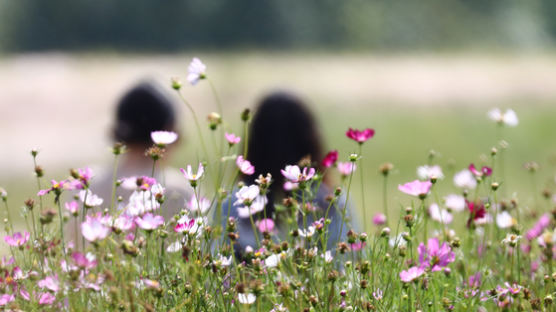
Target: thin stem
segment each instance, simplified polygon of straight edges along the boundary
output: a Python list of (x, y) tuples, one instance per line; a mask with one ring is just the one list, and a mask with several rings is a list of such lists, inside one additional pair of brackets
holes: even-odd
[(188, 101), (185, 99), (180, 91), (176, 91), (178, 92), (180, 98), (184, 103), (190, 111), (193, 117), (198, 133), (201, 145), (201, 146), (206, 157), (208, 157), (209, 153), (207, 151), (201, 130), (201, 128), (196, 114), (194, 110)]
[(112, 212), (114, 209), (116, 194), (116, 183), (117, 177), (118, 159), (119, 159), (117, 154), (116, 153), (114, 160), (113, 172), (112, 181), (112, 191), (111, 200), (110, 211)]
[(367, 213), (365, 203), (365, 197), (364, 178), (363, 161), (362, 152), (362, 148), (363, 144), (361, 142), (359, 145), (359, 156), (360, 158), (359, 163), (360, 167), (361, 187), (362, 204), (363, 212), (363, 228), (365, 232), (367, 229)]

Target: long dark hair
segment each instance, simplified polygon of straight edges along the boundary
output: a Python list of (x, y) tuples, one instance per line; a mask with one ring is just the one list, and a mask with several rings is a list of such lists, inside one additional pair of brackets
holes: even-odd
[(152, 142), (149, 134), (153, 131), (162, 130), (173, 131), (176, 127), (176, 117), (175, 104), (172, 98), (161, 89), (161, 87), (152, 82), (146, 81), (138, 84), (133, 87), (122, 96), (116, 108), (115, 121), (113, 136), (116, 141), (134, 145), (149, 146)]
[(274, 200), (278, 199), (283, 192), (284, 179), (280, 170), (287, 165), (295, 165), (305, 157), (310, 157), (314, 167), (319, 168), (323, 153), (321, 139), (316, 122), (312, 114), (300, 98), (288, 92), (274, 92), (263, 98), (257, 107), (250, 127), (247, 158), (255, 167), (255, 173), (243, 179), (250, 184), (261, 174), (271, 173), (273, 181), (268, 194), (268, 203), (266, 209), (267, 216), (271, 216), (274, 211)]

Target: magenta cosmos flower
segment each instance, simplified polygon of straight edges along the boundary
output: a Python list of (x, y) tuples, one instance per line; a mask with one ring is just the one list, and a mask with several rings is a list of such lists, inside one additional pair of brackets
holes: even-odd
[(156, 215), (156, 216), (151, 213), (147, 213), (141, 217), (137, 217), (134, 222), (142, 229), (147, 231), (151, 231), (157, 228), (164, 223), (164, 219), (162, 216)]
[(332, 150), (326, 155), (322, 161), (322, 166), (328, 168), (334, 165), (338, 159), (338, 151), (336, 150)]
[(349, 128), (346, 134), (347, 137), (361, 144), (363, 143), (374, 136), (376, 130), (369, 128), (361, 131), (356, 129)]
[(63, 189), (71, 189), (71, 184), (66, 180), (59, 181), (59, 182), (55, 180), (51, 180), (51, 188), (47, 189), (40, 190), (37, 194), (37, 196), (43, 196), (53, 191), (58, 195), (60, 194)]
[(400, 191), (409, 195), (418, 197), (422, 199), (424, 199), (428, 194), (432, 186), (432, 182), (428, 181), (423, 181), (415, 180), (402, 185), (397, 186)]
[(445, 242), (440, 246), (437, 238), (432, 238), (428, 240), (427, 246), (420, 242), (418, 249), (419, 257), (419, 261), (421, 265), (421, 268), (430, 268), (431, 272), (439, 271), (446, 267), (447, 265), (455, 260), (455, 253), (451, 251), (450, 246)]
[(236, 164), (241, 172), (246, 175), (251, 175), (255, 172), (255, 168), (248, 160), (244, 159), (242, 155), (239, 155), (236, 159)]
[(551, 219), (549, 214), (547, 213), (543, 215), (542, 215), (533, 228), (530, 229), (526, 234), (526, 238), (530, 241), (540, 236), (543, 232), (550, 224)]
[(477, 177), (488, 176), (489, 176), (492, 174), (492, 170), (490, 167), (484, 166), (479, 170), (476, 168), (474, 164), (470, 164), (468, 169), (469, 169), (470, 172)]
[(416, 279), (425, 273), (424, 269), (420, 268), (421, 267), (414, 266), (405, 271), (400, 272), (399, 276), (402, 281), (406, 283), (409, 283)]
[(377, 225), (381, 225), (385, 224), (387, 220), (385, 215), (382, 213), (378, 213), (374, 215), (373, 220), (373, 224)]
[(18, 247), (22, 246), (29, 240), (30, 234), (29, 232), (25, 231), (24, 232), (24, 233), (17, 232), (15, 233), (11, 236), (8, 235), (4, 237), (5, 242), (9, 245), (13, 247)]
[(225, 137), (227, 141), (228, 142), (230, 147), (234, 145), (239, 143), (241, 140), (241, 138), (232, 133), (227, 133), (226, 131), (225, 136)]
[(306, 168), (308, 167), (303, 168), (303, 172), (297, 165), (288, 165), (285, 167), (286, 168), (281, 170), (282, 175), (288, 180), (293, 183), (305, 182), (306, 181), (310, 180), (315, 174), (315, 169), (313, 168)]
[(104, 239), (108, 236), (110, 232), (110, 228), (106, 226), (100, 214), (100, 213), (94, 216), (86, 216), (86, 221), (81, 224), (81, 228), (82, 234), (88, 241), (93, 242)]

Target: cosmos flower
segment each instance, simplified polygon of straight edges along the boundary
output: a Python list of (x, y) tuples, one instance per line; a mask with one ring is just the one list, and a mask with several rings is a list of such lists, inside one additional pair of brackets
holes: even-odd
[(421, 198), (425, 198), (428, 194), (433, 184), (429, 181), (425, 181), (423, 182), (418, 180), (414, 180), (414, 181), (406, 183), (402, 185), (399, 185), (398, 188), (400, 191), (409, 195), (414, 196)]
[(87, 269), (91, 269), (97, 266), (97, 261), (94, 255), (90, 252), (85, 255), (79, 252), (73, 252), (72, 254), (72, 258), (77, 266)]
[(90, 208), (95, 207), (102, 205), (103, 201), (103, 199), (98, 196), (94, 194), (89, 190), (85, 190), (81, 190), (79, 193), (79, 199), (84, 203), (86, 207)]
[(338, 151), (336, 150), (332, 150), (325, 156), (321, 163), (323, 167), (328, 168), (334, 165), (338, 159)]
[(473, 175), (469, 170), (465, 169), (454, 175), (454, 183), (458, 188), (470, 190), (475, 189), (476, 185), (477, 187), (477, 182)]
[(124, 213), (117, 217), (114, 221), (112, 226), (115, 230), (115, 232), (126, 232), (133, 229), (134, 227), (133, 217), (129, 216), (128, 215)]
[(266, 267), (271, 268), (276, 267), (278, 264), (280, 260), (280, 255), (276, 254), (271, 254), (273, 255), (268, 256), (264, 261)]
[(497, 214), (496, 219), (496, 223), (498, 227), (502, 229), (511, 227), (517, 223), (517, 221), (506, 211), (502, 211), (501, 213)]
[(14, 233), (12, 236), (8, 235), (4, 237), (5, 242), (10, 246), (15, 247), (19, 247), (24, 245), (28, 241), (30, 237), (30, 233), (24, 230), (23, 234), (19, 232)]
[(444, 197), (445, 203), (446, 208), (451, 209), (449, 210), (460, 212), (464, 210), (466, 205), (464, 196), (453, 194), (451, 194)]
[(484, 166), (479, 170), (476, 168), (474, 164), (470, 164), (468, 170), (476, 177), (489, 176), (492, 174), (492, 170), (490, 167)]
[(241, 172), (246, 175), (251, 175), (255, 172), (255, 168), (248, 160), (244, 159), (242, 155), (239, 155), (236, 159), (236, 164)]
[(512, 127), (514, 127), (518, 125), (519, 121), (517, 116), (515, 112), (511, 109), (507, 109), (504, 113), (498, 108), (495, 108), (490, 110), (487, 114), (489, 118), (490, 119), (495, 122), (502, 125), (506, 125)]
[(86, 221), (81, 224), (81, 230), (82, 234), (88, 241), (93, 242), (100, 240), (102, 240), (108, 236), (110, 232), (110, 228), (105, 225), (101, 219), (100, 212), (96, 215), (92, 216), (86, 216)]
[(256, 225), (258, 229), (261, 233), (267, 232), (269, 233), (273, 232), (275, 225), (274, 221), (272, 219), (268, 218), (260, 220), (259, 219), (256, 223)]
[(245, 293), (247, 294), (241, 293), (239, 294), (238, 295), (238, 301), (242, 304), (246, 304), (248, 305), (253, 303), (256, 301), (256, 297), (254, 294), (250, 293)]
[(386, 223), (386, 216), (382, 213), (376, 213), (373, 218), (373, 224), (378, 225), (382, 225)]
[(44, 292), (39, 294), (39, 304), (44, 305), (51, 305), (56, 299), (56, 297), (50, 293), (46, 292)]
[(62, 190), (66, 189), (67, 190), (71, 188), (71, 184), (66, 180), (57, 181), (55, 180), (51, 180), (51, 187), (47, 189), (40, 190), (37, 194), (37, 196), (43, 196), (51, 192), (55, 192), (58, 196), (60, 194)]
[(361, 144), (373, 137), (375, 133), (374, 129), (367, 128), (367, 129), (361, 131), (356, 129), (349, 128), (346, 134), (347, 137)]
[(422, 268), (430, 268), (431, 272), (440, 271), (447, 266), (447, 265), (455, 260), (455, 253), (451, 251), (451, 248), (447, 242), (445, 242), (440, 246), (437, 238), (432, 238), (428, 240), (426, 247), (423, 243), (420, 243), (418, 247), (419, 259), (420, 264)]
[(355, 163), (353, 162), (338, 162), (337, 165), (338, 170), (342, 176), (342, 177), (346, 177), (350, 175), (351, 173), (355, 171), (357, 167)]
[(545, 212), (539, 219), (533, 228), (532, 228), (526, 232), (526, 238), (530, 241), (540, 236), (546, 228), (550, 225), (551, 219), (549, 214)]
[(209, 210), (211, 205), (211, 201), (207, 198), (201, 196), (198, 200), (197, 197), (194, 193), (193, 195), (188, 202), (186, 206), (189, 211), (195, 212), (199, 212), (203, 214)]
[(225, 137), (227, 141), (228, 142), (230, 147), (234, 145), (239, 143), (241, 140), (241, 138), (232, 133), (227, 133), (226, 131), (225, 136)]
[(140, 217), (135, 218), (135, 223), (142, 229), (147, 231), (151, 231), (157, 228), (163, 224), (164, 224), (164, 219), (161, 215), (156, 215), (156, 216), (151, 213), (147, 213)]
[(204, 167), (200, 162), (196, 173), (194, 173), (193, 174), (191, 165), (187, 165), (187, 171), (182, 168), (180, 168), (180, 170), (184, 176), (190, 183), (192, 187), (196, 187), (197, 183), (197, 181), (201, 179), (203, 176), (204, 171)]
[(467, 223), (467, 227), (469, 227), (472, 223), (487, 217), (486, 210), (484, 204), (480, 201), (475, 202), (471, 202), (467, 202), (468, 209), (470, 213), (470, 216)]
[(284, 177), (288, 180), (293, 183), (298, 183), (310, 180), (315, 174), (315, 169), (313, 168), (306, 168), (308, 167), (303, 168), (303, 172), (297, 165), (288, 165), (284, 168), (286, 169), (281, 169), (281, 172)]
[(445, 224), (449, 224), (452, 222), (453, 218), (452, 214), (447, 210), (443, 209), (439, 209), (441, 208), (435, 203), (434, 203), (429, 206), (429, 212), (431, 219), (440, 223)]
[(160, 147), (163, 147), (170, 144), (174, 143), (177, 139), (178, 138), (178, 134), (174, 132), (170, 131), (152, 131), (150, 135), (153, 142)]
[(187, 80), (191, 85), (195, 85), (201, 80), (206, 78), (206, 65), (201, 62), (201, 60), (195, 57), (189, 65), (188, 70)]
[(58, 292), (60, 287), (58, 277), (56, 276), (48, 276), (43, 279), (37, 282), (37, 286), (41, 288), (45, 288), (55, 293), (57, 293)]
[(11, 294), (4, 294), (0, 296), (0, 306), (4, 306), (11, 302), (15, 300), (15, 295)]
[(65, 205), (65, 209), (69, 211), (72, 215), (77, 216), (79, 210), (79, 206), (77, 202), (76, 201), (72, 201), (70, 202), (66, 202)]
[(425, 273), (425, 269), (415, 266), (413, 267), (412, 267), (407, 270), (400, 272), (399, 276), (402, 281), (402, 282), (409, 283), (416, 279)]
[(417, 168), (417, 176), (418, 176), (420, 180), (427, 180), (436, 179), (440, 180), (444, 178), (444, 176), (441, 167), (437, 165), (431, 166), (425, 165)]

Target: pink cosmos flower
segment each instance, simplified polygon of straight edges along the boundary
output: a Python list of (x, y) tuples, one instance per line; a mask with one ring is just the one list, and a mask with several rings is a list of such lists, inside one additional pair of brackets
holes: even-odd
[(206, 65), (201, 62), (201, 60), (195, 57), (189, 65), (188, 70), (187, 80), (191, 85), (195, 85), (201, 80), (206, 78)]
[(0, 306), (4, 306), (11, 302), (15, 300), (15, 295), (11, 294), (4, 294), (0, 296)]
[(470, 164), (468, 169), (469, 169), (470, 172), (477, 177), (488, 176), (489, 176), (492, 174), (492, 170), (490, 167), (484, 166), (480, 169), (480, 171), (476, 168), (474, 164)]
[(58, 277), (56, 276), (48, 276), (43, 279), (38, 281), (37, 286), (41, 288), (45, 288), (55, 293), (59, 292), (59, 284)]
[(353, 172), (355, 171), (357, 167), (355, 163), (351, 162), (338, 162), (337, 165), (338, 170), (343, 177), (347, 177), (348, 176)]
[(91, 269), (97, 266), (97, 261), (92, 253), (88, 253), (85, 255), (79, 252), (75, 252), (73, 253), (72, 254), (72, 258), (76, 264), (78, 266), (87, 269)]
[(430, 268), (432, 272), (439, 271), (446, 267), (447, 265), (455, 260), (455, 253), (451, 251), (451, 247), (445, 242), (440, 246), (437, 238), (432, 238), (428, 240), (427, 247), (422, 243), (420, 243), (418, 248), (420, 267), (425, 268)]
[(377, 225), (382, 225), (386, 223), (386, 216), (382, 213), (376, 213), (373, 218), (373, 224)]
[[(185, 220), (180, 220), (183, 222), (178, 222), (174, 228), (174, 231), (178, 233), (182, 233), (189, 230), (193, 228), (195, 224), (195, 219), (191, 218), (190, 220), (188, 217), (184, 216), (181, 218)], [(186, 219), (183, 218), (185, 217)]]
[(156, 216), (151, 213), (147, 213), (141, 217), (139, 217), (135, 218), (135, 223), (142, 229), (147, 231), (151, 231), (157, 228), (161, 225), (164, 224), (164, 219), (162, 216), (156, 215)]
[(51, 180), (51, 187), (47, 189), (40, 190), (37, 194), (37, 196), (43, 196), (53, 191), (57, 194), (60, 194), (63, 189), (70, 189), (70, 185), (69, 181), (65, 180), (58, 181), (54, 180)]
[(174, 143), (177, 139), (178, 138), (178, 134), (174, 132), (170, 131), (152, 131), (150, 135), (153, 142), (157, 145), (161, 147)]
[(415, 181), (411, 182), (401, 185), (398, 186), (398, 189), (404, 193), (421, 198), (425, 198), (428, 194), (433, 184), (429, 181), (424, 181), (424, 182), (417, 180), (413, 180)]
[(368, 128), (364, 130), (361, 131), (356, 129), (349, 128), (346, 134), (347, 137), (361, 144), (363, 143), (374, 136), (376, 130)]
[(293, 183), (289, 181), (285, 181), (283, 185), (283, 189), (286, 191), (290, 191), (295, 190), (299, 187), (299, 184), (297, 183)]
[(117, 232), (125, 232), (133, 229), (134, 225), (133, 218), (124, 213), (117, 217), (114, 221), (112, 226), (115, 230)]
[(44, 305), (49, 305), (53, 303), (56, 299), (57, 298), (53, 295), (47, 292), (44, 292), (39, 294), (39, 304)]
[(534, 226), (534, 227), (529, 230), (526, 234), (526, 238), (530, 241), (540, 236), (546, 228), (550, 225), (551, 219), (549, 214), (545, 212), (540, 218)]
[(409, 283), (416, 279), (425, 273), (425, 270), (420, 267), (416, 266), (412, 267), (407, 270), (400, 272), (399, 276), (402, 281), (406, 283)]
[(297, 165), (288, 165), (285, 167), (286, 168), (281, 170), (282, 175), (288, 180), (293, 183), (298, 183), (307, 181), (311, 179), (315, 174), (315, 169), (313, 168), (306, 168), (308, 167), (303, 168), (303, 172)]
[(338, 159), (338, 151), (336, 150), (332, 150), (326, 155), (322, 161), (322, 166), (328, 168), (334, 165)]
[(225, 136), (225, 137), (228, 142), (230, 147), (234, 145), (239, 143), (241, 141), (241, 137), (237, 136), (236, 135), (232, 133), (227, 133), (226, 131)]
[(257, 228), (258, 228), (261, 233), (267, 232), (269, 233), (273, 232), (274, 228), (275, 225), (273, 220), (269, 218), (265, 218), (267, 219), (258, 220), (256, 223)]
[(194, 187), (197, 185), (197, 181), (202, 178), (204, 172), (204, 168), (202, 164), (200, 162), (196, 173), (194, 173), (193, 174), (191, 165), (187, 165), (187, 171), (182, 168), (180, 168), (180, 170), (186, 179), (191, 183), (192, 187)]
[(110, 228), (106, 226), (102, 217), (99, 212), (97, 215), (91, 216), (86, 216), (86, 221), (81, 224), (81, 230), (82, 234), (88, 241), (93, 242), (104, 239), (108, 236), (110, 232)]
[(358, 241), (350, 245), (352, 251), (359, 251), (365, 247), (366, 245), (366, 243), (364, 242)]
[(251, 175), (255, 172), (255, 168), (248, 160), (244, 159), (242, 155), (239, 155), (236, 159), (236, 164), (241, 172), (246, 175)]
[(65, 205), (65, 209), (69, 211), (73, 216), (77, 216), (79, 210), (79, 206), (77, 202), (76, 201), (72, 201), (70, 202), (66, 202)]
[(30, 234), (29, 232), (25, 231), (23, 233), (17, 232), (15, 233), (11, 236), (8, 235), (4, 237), (5, 242), (9, 245), (13, 247), (19, 247), (25, 245), (25, 243), (29, 240)]
[(452, 222), (453, 218), (452, 214), (447, 210), (445, 209), (440, 209), (440, 208), (437, 203), (432, 203), (429, 207), (428, 211), (431, 218), (431, 219), (443, 224), (449, 224)]

